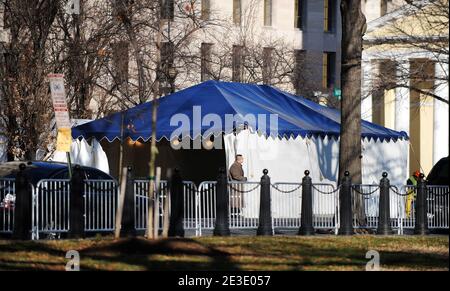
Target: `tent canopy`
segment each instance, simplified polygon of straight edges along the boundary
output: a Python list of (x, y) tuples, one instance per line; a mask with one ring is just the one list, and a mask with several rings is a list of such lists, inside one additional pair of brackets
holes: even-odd
[[(270, 86), (228, 82), (208, 81), (158, 99), (157, 140), (164, 138), (171, 140), (174, 134), (196, 138), (200, 135), (207, 136), (211, 134), (230, 133), (235, 129), (245, 124), (250, 128), (268, 136), (289, 137), (309, 137), (313, 136), (320, 137), (330, 136), (338, 139), (340, 131), (340, 114), (338, 110), (326, 107), (301, 97), (293, 95)], [(148, 102), (125, 111), (116, 113), (101, 119), (75, 127), (72, 132), (73, 138), (95, 138), (99, 140), (106, 139), (111, 142), (116, 139), (123, 140), (129, 138), (135, 141), (139, 139), (145, 141), (151, 138), (152, 102)], [(388, 141), (408, 138), (406, 133), (392, 130), (366, 121), (362, 121), (362, 138)], [(270, 118), (271, 114), (278, 116), (276, 123)]]

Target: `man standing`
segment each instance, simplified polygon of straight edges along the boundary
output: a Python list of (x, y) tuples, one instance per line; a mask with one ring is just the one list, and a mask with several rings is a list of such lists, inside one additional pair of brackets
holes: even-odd
[[(231, 217), (238, 217), (240, 214), (244, 203), (243, 199), (243, 195), (244, 185), (235, 184), (230, 186), (230, 199)], [(229, 178), (233, 181), (244, 182), (248, 180), (244, 175), (244, 173), (242, 165), (244, 160), (242, 155), (238, 154), (235, 158), (235, 162), (231, 166), (229, 170)]]
[(231, 166), (229, 170), (229, 175), (231, 179), (231, 180), (238, 181), (247, 181), (247, 179), (244, 175), (244, 173), (242, 165), (244, 160), (242, 155), (238, 154), (235, 158), (235, 161)]

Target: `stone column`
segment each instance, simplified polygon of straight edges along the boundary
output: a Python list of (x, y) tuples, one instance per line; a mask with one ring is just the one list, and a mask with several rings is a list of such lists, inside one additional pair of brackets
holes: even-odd
[[(410, 91), (408, 88), (398, 87), (395, 92), (396, 96), (395, 107), (396, 114), (395, 121), (395, 130), (400, 131), (406, 131), (409, 135), (410, 117)], [(410, 65), (408, 60), (400, 60), (398, 64), (396, 73), (398, 82), (402, 82), (406, 85), (409, 85), (409, 80), (403, 80), (409, 72)]]
[[(395, 113), (396, 111), (395, 120), (395, 130), (400, 131), (405, 131), (409, 136), (410, 132), (410, 91), (408, 88), (398, 87), (395, 90)], [(409, 85), (409, 80), (404, 80), (409, 73), (410, 68), (410, 64), (408, 59), (400, 59), (397, 66), (396, 72), (397, 78), (397, 82), (403, 81), (405, 85)], [(408, 177), (410, 170), (410, 157), (409, 155), (410, 151), (409, 147), (409, 143), (406, 143), (404, 149), (407, 153), (406, 158), (406, 168), (403, 175), (404, 177)]]
[[(448, 156), (449, 152), (449, 109), (448, 105), (441, 101), (434, 99), (434, 119), (433, 128), (434, 132), (433, 137), (433, 164), (437, 163), (441, 158)], [(435, 66), (436, 86), (434, 90), (436, 95), (440, 96), (449, 101), (449, 85), (448, 80), (444, 81), (445, 78), (448, 77), (449, 69), (448, 65), (441, 62), (436, 62)]]
[(362, 63), (362, 67), (363, 77), (362, 94), (363, 98), (361, 104), (361, 118), (367, 121), (372, 122), (372, 110), (373, 112), (372, 103), (372, 95), (370, 91), (372, 85), (373, 79), (376, 73), (372, 70), (376, 69), (373, 66), (371, 61), (369, 57), (365, 55)]

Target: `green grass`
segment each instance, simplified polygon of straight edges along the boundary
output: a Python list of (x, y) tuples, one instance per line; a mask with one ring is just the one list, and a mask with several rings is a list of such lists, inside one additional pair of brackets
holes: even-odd
[(110, 238), (95, 239), (27, 242), (18, 241), (0, 240), (0, 270), (64, 270), (67, 260), (64, 255), (70, 250), (77, 250), (81, 253), (81, 270), (263, 270), (364, 270), (368, 259), (365, 258), (367, 250), (379, 251), (382, 270), (449, 270), (449, 236), (392, 236), (386, 237), (378, 236), (360, 235), (351, 237), (326, 236), (304, 237), (297, 236), (255, 237), (229, 237), (225, 238), (207, 237), (188, 239), (166, 239), (151, 241), (142, 238), (114, 240)]

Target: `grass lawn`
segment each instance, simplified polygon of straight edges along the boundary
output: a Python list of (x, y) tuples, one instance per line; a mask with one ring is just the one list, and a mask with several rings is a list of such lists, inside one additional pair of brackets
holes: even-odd
[(211, 237), (176, 239), (149, 241), (142, 238), (114, 240), (110, 238), (93, 239), (27, 242), (0, 240), (0, 270), (64, 270), (67, 260), (64, 255), (70, 250), (79, 250), (81, 259), (81, 270), (184, 270), (188, 271), (203, 270), (364, 270), (368, 259), (365, 258), (367, 250), (379, 251), (382, 270), (449, 270), (449, 236), (393, 236), (387, 237), (358, 235), (351, 237), (323, 236), (308, 237), (290, 236), (262, 237), (231, 237), (223, 238)]

